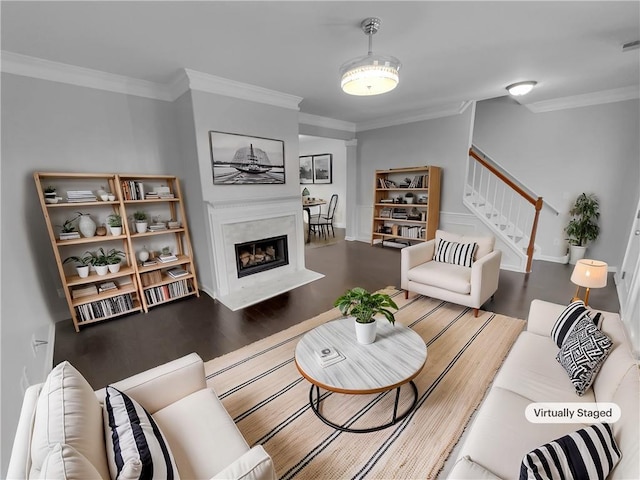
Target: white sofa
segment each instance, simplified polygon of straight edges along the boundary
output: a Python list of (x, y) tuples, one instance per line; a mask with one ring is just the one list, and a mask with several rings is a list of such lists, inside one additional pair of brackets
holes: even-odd
[[(203, 361), (196, 353), (186, 356), (112, 384), (116, 388), (144, 407), (159, 427), (173, 456), (181, 479), (238, 479), (275, 480), (275, 470), (271, 459), (262, 446), (249, 447), (213, 390), (206, 386)], [(66, 361), (54, 368), (46, 382), (29, 387), (25, 395), (7, 475), (8, 479), (47, 478), (110, 478), (102, 414), (105, 390), (94, 392), (84, 378)]]
[[(473, 308), (476, 317), (480, 307), (496, 292), (498, 285), (502, 252), (494, 249), (495, 237), (464, 236), (448, 232), (437, 230), (434, 239), (403, 248), (401, 252), (401, 287), (405, 292), (406, 299), (409, 291), (430, 297)], [(467, 267), (449, 263), (438, 262), (433, 260), (438, 243), (440, 239), (450, 242), (465, 243), (476, 243), (478, 246), (475, 252), (472, 267)]]
[(456, 462), (448, 478), (455, 479), (499, 478), (506, 479), (518, 478), (523, 457), (532, 450), (586, 426), (590, 423), (530, 423), (525, 417), (525, 407), (534, 402), (613, 402), (621, 408), (622, 418), (612, 425), (614, 437), (623, 457), (608, 478), (615, 479), (640, 479), (640, 429), (639, 425), (640, 389), (638, 366), (633, 357), (623, 324), (617, 313), (601, 312), (604, 318), (601, 329), (613, 342), (612, 350), (602, 366), (591, 388), (581, 397), (576, 394), (567, 374), (556, 358), (559, 349), (550, 336), (552, 327), (565, 306), (534, 299), (531, 305), (526, 329), (519, 336), (494, 380), (492, 386), (463, 437)]

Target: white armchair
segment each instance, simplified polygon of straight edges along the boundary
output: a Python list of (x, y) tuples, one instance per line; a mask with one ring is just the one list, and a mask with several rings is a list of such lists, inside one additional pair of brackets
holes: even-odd
[[(405, 299), (410, 291), (427, 296), (474, 308), (474, 315), (478, 316), (478, 310), (497, 291), (500, 268), (501, 250), (494, 250), (495, 237), (464, 236), (437, 230), (435, 239), (404, 248), (401, 252), (401, 287), (405, 292)], [(473, 262), (470, 267), (457, 264), (452, 254), (448, 260), (454, 263), (433, 260), (440, 240), (462, 244), (478, 244), (473, 253)]]

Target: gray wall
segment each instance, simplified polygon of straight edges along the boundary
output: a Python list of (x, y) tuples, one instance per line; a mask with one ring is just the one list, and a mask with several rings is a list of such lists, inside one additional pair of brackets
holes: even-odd
[(569, 219), (568, 210), (580, 193), (595, 193), (600, 201), (601, 213), (600, 222), (601, 236), (588, 247), (587, 257), (606, 261), (613, 269), (621, 265), (628, 238), (630, 221), (634, 214), (640, 187), (639, 102), (635, 100), (535, 114), (507, 97), (477, 102), (473, 143), (561, 212), (557, 217), (546, 208), (542, 210), (536, 243), (540, 245), (543, 256), (560, 257), (566, 254), (566, 236), (563, 230)]
[(1, 256), (1, 366), (2, 380), (1, 403), (1, 472), (6, 470), (22, 400), (20, 381), (24, 367), (30, 384), (43, 381), (45, 370), (34, 358), (31, 347), (31, 334), (44, 339), (55, 321), (70, 318), (65, 301), (56, 295), (61, 286), (32, 176), (34, 171), (129, 172), (166, 173), (180, 174), (178, 143), (173, 107), (169, 103), (2, 73), (2, 99)]

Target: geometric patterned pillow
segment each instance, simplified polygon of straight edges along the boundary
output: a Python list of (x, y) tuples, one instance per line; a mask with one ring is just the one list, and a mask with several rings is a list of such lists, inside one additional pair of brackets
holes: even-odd
[(617, 464), (621, 457), (619, 449), (615, 442), (611, 428), (607, 423), (599, 424), (597, 423), (564, 436), (529, 452), (522, 460), (519, 479), (523, 480), (534, 479), (605, 479)]
[(576, 300), (568, 305), (559, 316), (551, 330), (551, 337), (559, 348), (561, 347), (567, 335), (573, 328), (576, 322), (581, 319), (584, 315), (588, 315), (588, 311), (583, 301), (581, 300)]
[(104, 418), (108, 460), (111, 477), (123, 480), (144, 479), (155, 479), (178, 480), (179, 476), (174, 459), (164, 436), (150, 414), (139, 404), (139, 403), (110, 385), (105, 389), (107, 393), (104, 404)]
[(582, 396), (592, 384), (600, 368), (610, 352), (613, 345), (611, 340), (595, 326), (591, 319), (587, 316), (582, 317), (575, 325), (573, 330), (567, 335), (561, 348), (556, 357), (557, 361), (564, 367), (578, 395)]
[(439, 262), (453, 264), (468, 267), (472, 266), (474, 254), (478, 244), (474, 243), (467, 244), (448, 241), (442, 239), (438, 239), (438, 243), (433, 260)]

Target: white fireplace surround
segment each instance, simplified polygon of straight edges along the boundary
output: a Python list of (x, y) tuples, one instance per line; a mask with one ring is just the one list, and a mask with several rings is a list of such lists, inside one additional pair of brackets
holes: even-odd
[[(243, 308), (267, 299), (323, 277), (323, 275), (306, 269), (304, 257), (304, 226), (300, 196), (263, 199), (249, 199), (242, 201), (207, 202), (211, 237), (213, 265), (216, 288), (215, 297), (233, 311)], [(240, 278), (238, 278), (235, 248), (236, 244), (255, 241), (287, 234), (289, 264)]]

